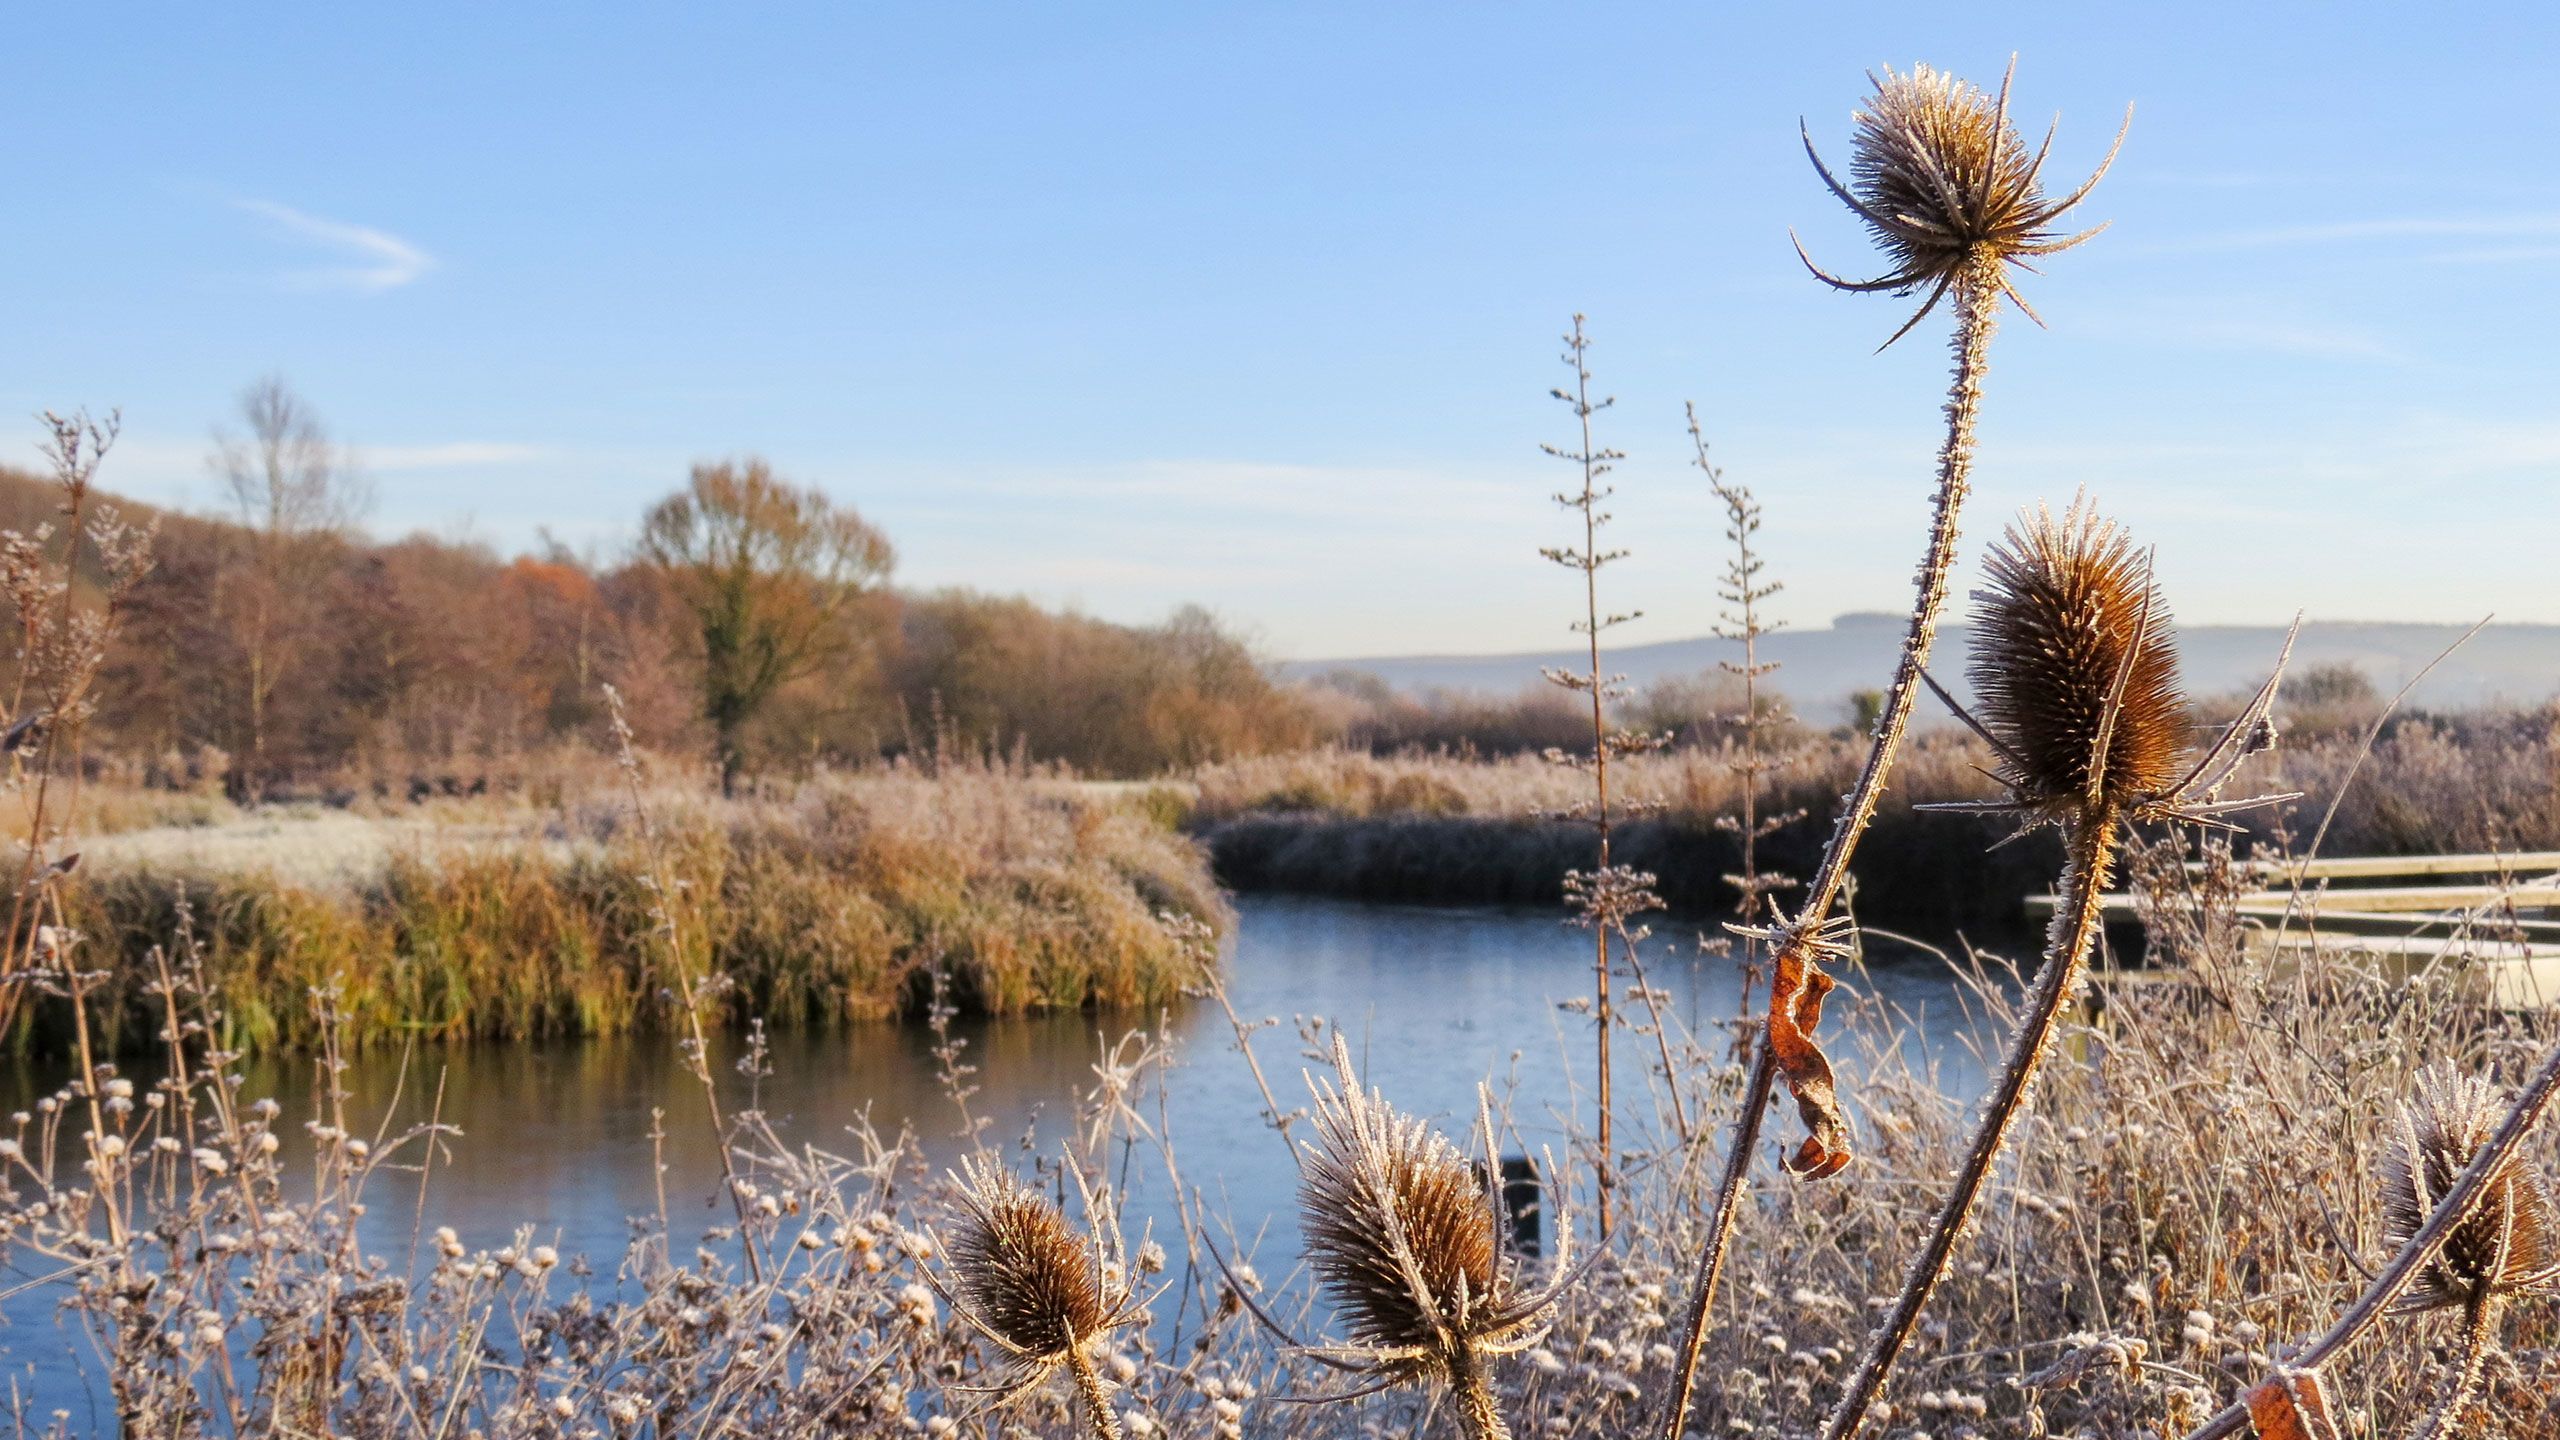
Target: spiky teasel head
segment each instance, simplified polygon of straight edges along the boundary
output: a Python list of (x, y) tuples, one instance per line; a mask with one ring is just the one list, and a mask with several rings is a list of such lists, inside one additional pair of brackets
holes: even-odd
[(1927, 288), (1929, 298), (1893, 338), (1908, 332), (1952, 286), (1977, 284), (1996, 288), (2033, 316), (2006, 276), (2008, 266), (2073, 247), (2103, 227), (2062, 235), (2053, 223), (2080, 203), (2112, 164), (2116, 150), (2067, 198), (2048, 200), (2040, 177), (2053, 135), (2031, 153), (2008, 117), (2009, 75), (1995, 97), (1953, 75), (1917, 64), (1906, 74), (1885, 66), (1871, 96), (1853, 115), (1855, 130), (1849, 184), (1843, 185), (1828, 169), (1805, 132), (1805, 146), (1825, 184), (1865, 223), (1889, 262), (1887, 274), (1870, 281), (1844, 281), (1805, 261), (1818, 277), (1840, 289), (1908, 293)]
[(2018, 807), (2042, 818), (2066, 818), (2103, 804), (2124, 812), (2168, 791), (2179, 778), (2189, 727), (2170, 617), (2155, 593), (2148, 562), (2119, 526), (2098, 517), (2085, 502), (2077, 501), (2059, 520), (2041, 508), (2013, 524), (1987, 556), (1987, 584), (1978, 592), (1971, 674), (1980, 722), (2002, 758), (2001, 776)]
[[(1012, 1371), (985, 1388), (1001, 1403), (1045, 1381), (1060, 1368), (1076, 1366), (1091, 1343), (1134, 1320), (1138, 1307), (1131, 1294), (1114, 1229), (1099, 1222), (1091, 1235), (1083, 1233), (1049, 1199), (1022, 1185), (1010, 1170), (981, 1157), (971, 1157), (957, 1176), (960, 1221), (943, 1246), (948, 1280), (928, 1276), (959, 1316), (1008, 1356)], [(1095, 1198), (1087, 1191), (1086, 1209), (1095, 1211)]]
[[(1335, 1037), (1336, 1082), (1318, 1084), (1300, 1191), (1306, 1261), (1346, 1324), (1352, 1345), (1310, 1349), (1324, 1363), (1393, 1380), (1433, 1380), (1482, 1394), (1484, 1362), (1534, 1346), (1552, 1324), (1554, 1302), (1570, 1275), (1570, 1224), (1559, 1220), (1559, 1254), (1549, 1286), (1533, 1290), (1501, 1242), (1503, 1222), (1496, 1181), (1425, 1121), (1398, 1112), (1360, 1084), (1340, 1036)], [(1482, 1123), (1490, 1152), (1491, 1121)]]
[[(2399, 1300), (2400, 1309), (2416, 1311), (2560, 1290), (2560, 1217), (2545, 1179), (2518, 1155), (2493, 1177), (2470, 1212)], [(2385, 1242), (2399, 1248), (2419, 1232), (2443, 1195), (2504, 1122), (2509, 1101), (2490, 1083), (2439, 1061), (2418, 1073), (2413, 1097), (2402, 1105), (2382, 1167), (2382, 1218)]]

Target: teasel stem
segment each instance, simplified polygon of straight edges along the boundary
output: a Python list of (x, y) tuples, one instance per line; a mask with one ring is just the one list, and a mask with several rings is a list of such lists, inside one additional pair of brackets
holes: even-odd
[(1947, 1267), (1956, 1242), (1999, 1157), (2063, 1015), (2077, 991), (2102, 923), (2106, 879), (2121, 833), (2121, 819), (2112, 805), (2101, 799), (2073, 823), (2060, 892), (2066, 898), (2049, 935), (2046, 960), (2027, 1013), (2021, 1018), (2005, 1067), (1986, 1105), (1965, 1161), (1919, 1256), (1915, 1258), (1889, 1316), (1879, 1325), (1824, 1434), (1825, 1440), (1848, 1440), (1859, 1433), (1871, 1402), (1881, 1389)]
[[(1939, 453), (1931, 535), (1916, 581), (1917, 593), (1897, 668), (1862, 769), (1843, 805), (1802, 904), (1778, 945), (1777, 967), (1814, 965), (1819, 937), (1847, 876), (1856, 845), (1873, 818), (1918, 700), (1956, 558), (1961, 507), (1969, 491), (1983, 383), (2003, 285), (2000, 255), (1985, 251), (1974, 256), (1956, 289), (1954, 369), (1945, 409), (1946, 429)], [(1697, 1268), (1698, 1282), (1661, 1434), (1664, 1440), (1680, 1440), (1706, 1324), (1747, 1173), (1774, 1085), (1777, 1060), (1765, 1026)], [(1772, 1014), (1780, 1002), (1773, 986)]]
[(1510, 1432), (1490, 1387), (1490, 1367), (1484, 1357), (1462, 1350), (1451, 1380), (1451, 1394), (1463, 1434), (1470, 1440), (1510, 1440)]
[(1093, 1362), (1080, 1343), (1071, 1343), (1067, 1358), (1068, 1366), (1088, 1412), (1090, 1431), (1095, 1440), (1124, 1440), (1122, 1427), (1110, 1405), (1107, 1391)]
[[(2468, 1218), (2560, 1091), (2560, 1043), (2555, 1043), (2535, 1070), (2498, 1129), (2443, 1194), (2426, 1222), (2327, 1331), (2299, 1351), (2289, 1363), (2292, 1370), (2314, 1369), (2358, 1339), (2380, 1319)], [(2242, 1433), (2251, 1423), (2245, 1402), (2236, 1402), (2190, 1433), (2185, 1440), (2219, 1440)]]
[(1755, 1033), (1757, 1056), (1742, 1103), (1739, 1134), (1727, 1155), (1714, 1206), (1716, 1229), (1699, 1257), (1685, 1333), (1681, 1364), (1677, 1367), (1668, 1406), (1666, 1440), (1679, 1440), (1694, 1387), (1696, 1361), (1728, 1247), (1724, 1242), (1727, 1223), (1734, 1212), (1753, 1159), (1756, 1133), (1774, 1085), (1775, 1068), (1766, 1051), (1765, 1038)]
[(2430, 1440), (2450, 1432), (2474, 1400), (2483, 1377), (2500, 1307), (2499, 1298), (2484, 1288), (2475, 1291), (2466, 1302), (2461, 1341), (2462, 1347), (2453, 1384), (2439, 1405), (2420, 1426), (2413, 1440)]

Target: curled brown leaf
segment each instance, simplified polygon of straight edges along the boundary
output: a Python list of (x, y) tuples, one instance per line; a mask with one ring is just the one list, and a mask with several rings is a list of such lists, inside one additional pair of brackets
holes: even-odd
[(2281, 1369), (2246, 1395), (2245, 1400), (2254, 1431), (2263, 1440), (2338, 1440), (2340, 1432), (2330, 1412), (2317, 1369)]
[(1852, 1158), (1846, 1121), (1838, 1102), (1831, 1064), (1813, 1036), (1820, 1020), (1824, 998), (1837, 982), (1806, 959), (1805, 947), (1792, 943), (1779, 946), (1768, 1021), (1769, 1050), (1795, 1099), (1808, 1134), (1796, 1151), (1781, 1162), (1790, 1173), (1804, 1179), (1826, 1178), (1846, 1167)]

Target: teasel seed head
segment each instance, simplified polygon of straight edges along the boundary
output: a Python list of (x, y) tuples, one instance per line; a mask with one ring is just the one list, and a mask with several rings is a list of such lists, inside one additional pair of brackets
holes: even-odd
[(2065, 819), (2103, 804), (2125, 812), (2168, 792), (2181, 776), (2190, 729), (2170, 617), (2153, 586), (2148, 559), (2116, 524), (2099, 518), (2085, 501), (2076, 501), (2059, 521), (2041, 508), (2015, 522), (1988, 554), (1986, 586), (1975, 592), (1977, 612), (1970, 672), (1980, 721), (2002, 757), (2002, 778), (2018, 807), (2041, 818)]
[[(1489, 1176), (1424, 1120), (1400, 1113), (1359, 1083), (1340, 1036), (1335, 1037), (1336, 1083), (1319, 1083), (1301, 1183), (1300, 1205), (1307, 1263), (1342, 1318), (1352, 1344), (1311, 1352), (1335, 1366), (1397, 1380), (1433, 1380), (1482, 1395), (1484, 1362), (1534, 1346), (1552, 1323), (1554, 1302), (1570, 1275), (1570, 1222), (1560, 1218), (1558, 1256), (1549, 1286), (1535, 1291), (1525, 1283), (1520, 1260), (1503, 1249), (1501, 1210)], [(1481, 1122), (1490, 1152), (1491, 1124)]]
[[(1072, 1363), (1097, 1339), (1133, 1321), (1137, 1308), (1123, 1278), (1127, 1272), (1100, 1233), (1084, 1234), (1049, 1199), (1022, 1185), (1009, 1170), (983, 1157), (963, 1161), (958, 1198), (960, 1222), (944, 1247), (949, 1282), (935, 1281), (956, 1313), (1006, 1354), (1013, 1371), (988, 1388), (1008, 1400)], [(1096, 1205), (1088, 1192), (1088, 1212)]]
[(2080, 203), (2112, 164), (2124, 132), (2094, 174), (2063, 200), (2048, 200), (2040, 181), (2053, 134), (2031, 152), (2009, 119), (2007, 75), (1996, 97), (1951, 74), (1917, 64), (1906, 74), (1885, 66), (1867, 102), (1853, 114), (1855, 129), (1849, 184), (1843, 185), (1828, 169), (1805, 132), (1805, 146), (1825, 184), (1863, 221), (1888, 259), (1888, 273), (1871, 281), (1840, 280), (1804, 258), (1817, 277), (1840, 289), (1908, 294), (1926, 288), (1929, 298), (1893, 338), (1909, 331), (1952, 286), (1993, 286), (2033, 316), (2008, 279), (2008, 267), (2073, 247), (2105, 226), (2063, 235), (2053, 223)]
[[(2492, 1178), (2473, 1208), (2399, 1300), (2401, 1310), (2416, 1311), (2560, 1290), (2560, 1215), (2546, 1180), (2519, 1154)], [(2381, 1207), (2385, 1242), (2397, 1249), (2418, 1233), (2441, 1198), (2505, 1120), (2509, 1101), (2492, 1083), (2438, 1061), (2418, 1073), (2412, 1098), (2401, 1106), (2381, 1171)]]

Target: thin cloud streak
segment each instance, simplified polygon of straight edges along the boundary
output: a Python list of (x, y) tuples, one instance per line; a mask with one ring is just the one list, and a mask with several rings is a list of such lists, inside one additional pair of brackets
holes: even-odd
[(253, 199), (235, 199), (231, 203), (243, 212), (259, 216), (292, 235), (342, 251), (353, 264), (286, 272), (280, 279), (293, 288), (378, 294), (410, 285), (435, 267), (435, 259), (416, 245), (387, 231), (313, 215), (276, 202)]

